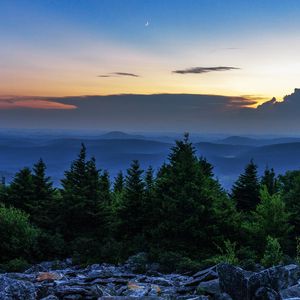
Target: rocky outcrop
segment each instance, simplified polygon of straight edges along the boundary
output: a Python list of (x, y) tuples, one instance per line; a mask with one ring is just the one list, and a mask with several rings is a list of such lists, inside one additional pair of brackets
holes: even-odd
[[(70, 261), (61, 263), (44, 263), (34, 266), (23, 273), (8, 273), (0, 275), (0, 300), (79, 300), (83, 299), (90, 300), (133, 300), (137, 299), (150, 300), (168, 299), (173, 300), (280, 300), (285, 299), (300, 300), (300, 287), (298, 283), (300, 276), (300, 270), (298, 265), (279, 266), (256, 272), (249, 272), (237, 267), (227, 264), (222, 264), (200, 271), (193, 275), (169, 274), (158, 273), (156, 266), (144, 264), (144, 261), (140, 255), (138, 264), (129, 260), (126, 264), (118, 266), (106, 264), (97, 264), (84, 268), (72, 265)], [(136, 273), (142, 271), (144, 273)]]
[(281, 300), (283, 296), (288, 294), (288, 289), (298, 283), (300, 276), (300, 268), (298, 265), (278, 266), (267, 269), (260, 272), (249, 272), (237, 267), (227, 264), (220, 264), (217, 268), (219, 276), (220, 287), (222, 291), (227, 293), (235, 300), (252, 300), (257, 299)]

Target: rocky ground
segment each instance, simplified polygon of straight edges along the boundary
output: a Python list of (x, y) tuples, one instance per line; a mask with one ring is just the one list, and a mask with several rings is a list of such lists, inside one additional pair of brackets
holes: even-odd
[(82, 299), (93, 300), (129, 300), (133, 299), (156, 300), (162, 299), (195, 300), (277, 300), (285, 299), (300, 300), (300, 267), (296, 265), (279, 266), (263, 270), (259, 272), (249, 272), (237, 267), (227, 264), (220, 264), (188, 276), (177, 274), (162, 274), (150, 268), (142, 274), (137, 274), (135, 266), (129, 263), (119, 266), (104, 264), (97, 264), (84, 268), (72, 265), (70, 260), (61, 263), (47, 262), (36, 265), (23, 273), (6, 273), (0, 275), (0, 299), (7, 300), (33, 300), (37, 299), (50, 300), (78, 300)]

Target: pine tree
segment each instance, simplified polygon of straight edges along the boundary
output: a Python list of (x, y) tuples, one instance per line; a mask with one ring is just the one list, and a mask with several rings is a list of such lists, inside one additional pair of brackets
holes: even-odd
[(288, 171), (283, 175), (279, 176), (280, 194), (286, 206), (286, 208), (290, 214), (290, 223), (294, 229), (290, 236), (290, 240), (293, 241), (290, 246), (290, 254), (293, 254), (296, 245), (292, 245), (295, 241), (300, 235), (300, 171)]
[[(220, 223), (221, 219), (226, 220), (223, 224), (223, 228), (224, 232), (229, 231), (229, 227), (233, 224), (232, 219), (234, 207), (228, 208), (231, 204), (217, 182), (211, 178), (210, 172), (204, 172), (200, 162), (195, 153), (195, 150), (189, 139), (188, 135), (185, 135), (183, 140), (177, 141), (169, 156), (169, 163), (164, 165), (162, 169), (158, 174), (155, 191), (156, 198), (153, 206), (155, 210), (152, 228), (152, 248), (161, 249), (157, 251), (170, 251), (199, 258), (207, 257), (215, 246), (214, 243), (222, 241), (224, 237), (221, 232)], [(228, 228), (226, 223), (227, 221), (231, 223)]]
[(246, 167), (244, 173), (240, 175), (238, 179), (233, 186), (231, 194), (231, 198), (235, 201), (238, 209), (242, 211), (250, 211), (255, 209), (260, 200), (259, 196), (259, 192), (260, 186), (257, 174), (257, 168), (252, 159)]
[(33, 195), (34, 203), (36, 203), (35, 209), (35, 213), (31, 215), (31, 218), (34, 223), (40, 227), (49, 230), (54, 230), (54, 226), (57, 216), (58, 206), (55, 189), (53, 188), (53, 184), (50, 177), (46, 176), (46, 166), (43, 160), (41, 159), (33, 166), (33, 172), (32, 179), (34, 188)]
[(140, 165), (138, 161), (134, 160), (131, 165), (127, 172), (125, 183), (124, 194), (123, 194), (121, 206), (118, 212), (118, 216), (120, 221), (119, 227), (118, 234), (123, 240), (126, 245), (128, 253), (138, 251), (140, 247), (143, 247), (143, 245), (138, 245), (143, 242), (145, 211), (144, 200), (145, 190), (144, 192), (145, 185), (143, 180), (142, 175), (144, 171), (140, 169)]
[(27, 167), (26, 167), (17, 172), (8, 190), (8, 204), (13, 206), (26, 212), (32, 215), (36, 214), (36, 208), (38, 204), (35, 198), (34, 191), (34, 186), (32, 174), (31, 170)]
[(266, 168), (263, 175), (261, 179), (261, 186), (266, 186), (269, 193), (272, 195), (278, 192), (278, 187), (279, 189), (278, 182), (278, 181), (276, 177), (275, 172), (273, 168), (269, 169), (267, 166)]
[(145, 176), (145, 187), (146, 193), (147, 193), (151, 194), (153, 190), (154, 186), (154, 172), (152, 166), (150, 166), (147, 170)]
[(8, 201), (8, 188), (5, 183), (5, 179), (3, 176), (2, 181), (0, 184), (0, 204), (6, 204)]
[(88, 161), (86, 157), (86, 149), (83, 144), (78, 157), (71, 165), (70, 170), (65, 172), (65, 177), (62, 181), (63, 188), (61, 192), (63, 200), (62, 207), (63, 212), (62, 217), (63, 230), (65, 238), (71, 244), (71, 251), (80, 255), (80, 258), (84, 261), (89, 259), (100, 255), (98, 250), (102, 240), (110, 233), (108, 229), (110, 220), (110, 186), (109, 177), (107, 172), (102, 173), (97, 168), (94, 156)]
[(243, 225), (244, 230), (248, 233), (248, 243), (250, 239), (251, 247), (259, 252), (257, 253), (263, 253), (263, 246), (268, 236), (275, 238), (283, 245), (287, 240), (289, 234), (293, 228), (289, 223), (290, 214), (287, 210), (284, 202), (279, 194), (270, 195), (265, 185), (260, 191), (260, 196), (261, 200), (252, 214), (251, 218), (245, 221)]
[(100, 177), (100, 186), (101, 196), (101, 200), (104, 204), (105, 202), (107, 206), (110, 206), (111, 204), (111, 196), (110, 185), (110, 181), (109, 174), (107, 170), (106, 169)]
[(117, 175), (115, 179), (113, 189), (114, 193), (122, 193), (124, 186), (124, 177), (122, 171), (120, 171)]
[(117, 213), (122, 204), (122, 197), (123, 199), (125, 180), (122, 171), (120, 171), (115, 178), (113, 187), (113, 191), (111, 195), (111, 199), (112, 203), (111, 207), (112, 209), (112, 213), (115, 214), (115, 220), (117, 223)]
[(213, 176), (213, 166), (208, 162), (206, 158), (202, 157), (200, 157), (199, 161), (200, 167), (204, 175), (212, 178)]
[(87, 235), (89, 236), (95, 225), (95, 220), (98, 216), (98, 202), (100, 193), (99, 184), (99, 173), (96, 167), (94, 158), (87, 162), (86, 159), (86, 147), (82, 144), (80, 152), (77, 159), (71, 164), (70, 170), (65, 172), (65, 177), (62, 181), (63, 190), (61, 191), (63, 199), (62, 210), (63, 210), (62, 221), (64, 225), (64, 230), (67, 240), (73, 240), (76, 236)]

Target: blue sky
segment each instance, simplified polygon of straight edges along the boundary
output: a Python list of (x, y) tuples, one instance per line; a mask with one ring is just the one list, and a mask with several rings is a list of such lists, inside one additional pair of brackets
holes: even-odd
[[(25, 97), (100, 95), (127, 93), (139, 94), (168, 93), (213, 94), (229, 96), (248, 96), (257, 100), (257, 104), (274, 96), (280, 99), (297, 87), (300, 73), (300, 2), (296, 0), (254, 0), (248, 1), (216, 0), (67, 0), (0, 0), (0, 96), (12, 96)], [(206, 68), (207, 72), (195, 72), (195, 68)], [(194, 70), (186, 73), (174, 72), (188, 69)], [(136, 76), (116, 75), (121, 73), (130, 73)]]

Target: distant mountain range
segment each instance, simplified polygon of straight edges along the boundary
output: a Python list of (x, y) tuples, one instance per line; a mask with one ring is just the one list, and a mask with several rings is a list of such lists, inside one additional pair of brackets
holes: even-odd
[(226, 138), (216, 142), (219, 142), (217, 143), (236, 145), (244, 145), (261, 146), (275, 144), (292, 143), (296, 142), (300, 142), (300, 138), (286, 137), (280, 138), (260, 139), (238, 136), (231, 136)]
[[(156, 170), (167, 159), (171, 148), (174, 143), (170, 137), (151, 137), (140, 135), (133, 135), (120, 132), (113, 132), (87, 138), (62, 136), (57, 138), (51, 137), (33, 136), (27, 137), (6, 137), (0, 134), (0, 176), (5, 176), (9, 182), (15, 172), (25, 166), (32, 166), (40, 157), (44, 159), (48, 167), (48, 173), (58, 186), (65, 170), (69, 168), (71, 161), (75, 159), (83, 142), (87, 146), (88, 154), (96, 157), (99, 168), (108, 170), (113, 178), (119, 170), (126, 170), (133, 159), (138, 159), (142, 167), (146, 168), (151, 164)], [(284, 138), (260, 139), (245, 137), (233, 136), (223, 139), (213, 140), (209, 142), (201, 141), (194, 143), (198, 154), (207, 158), (214, 166), (215, 173), (225, 188), (229, 188), (243, 170), (244, 166), (252, 159), (259, 165), (260, 174), (266, 166), (273, 167), (277, 173), (300, 168), (300, 138)]]

